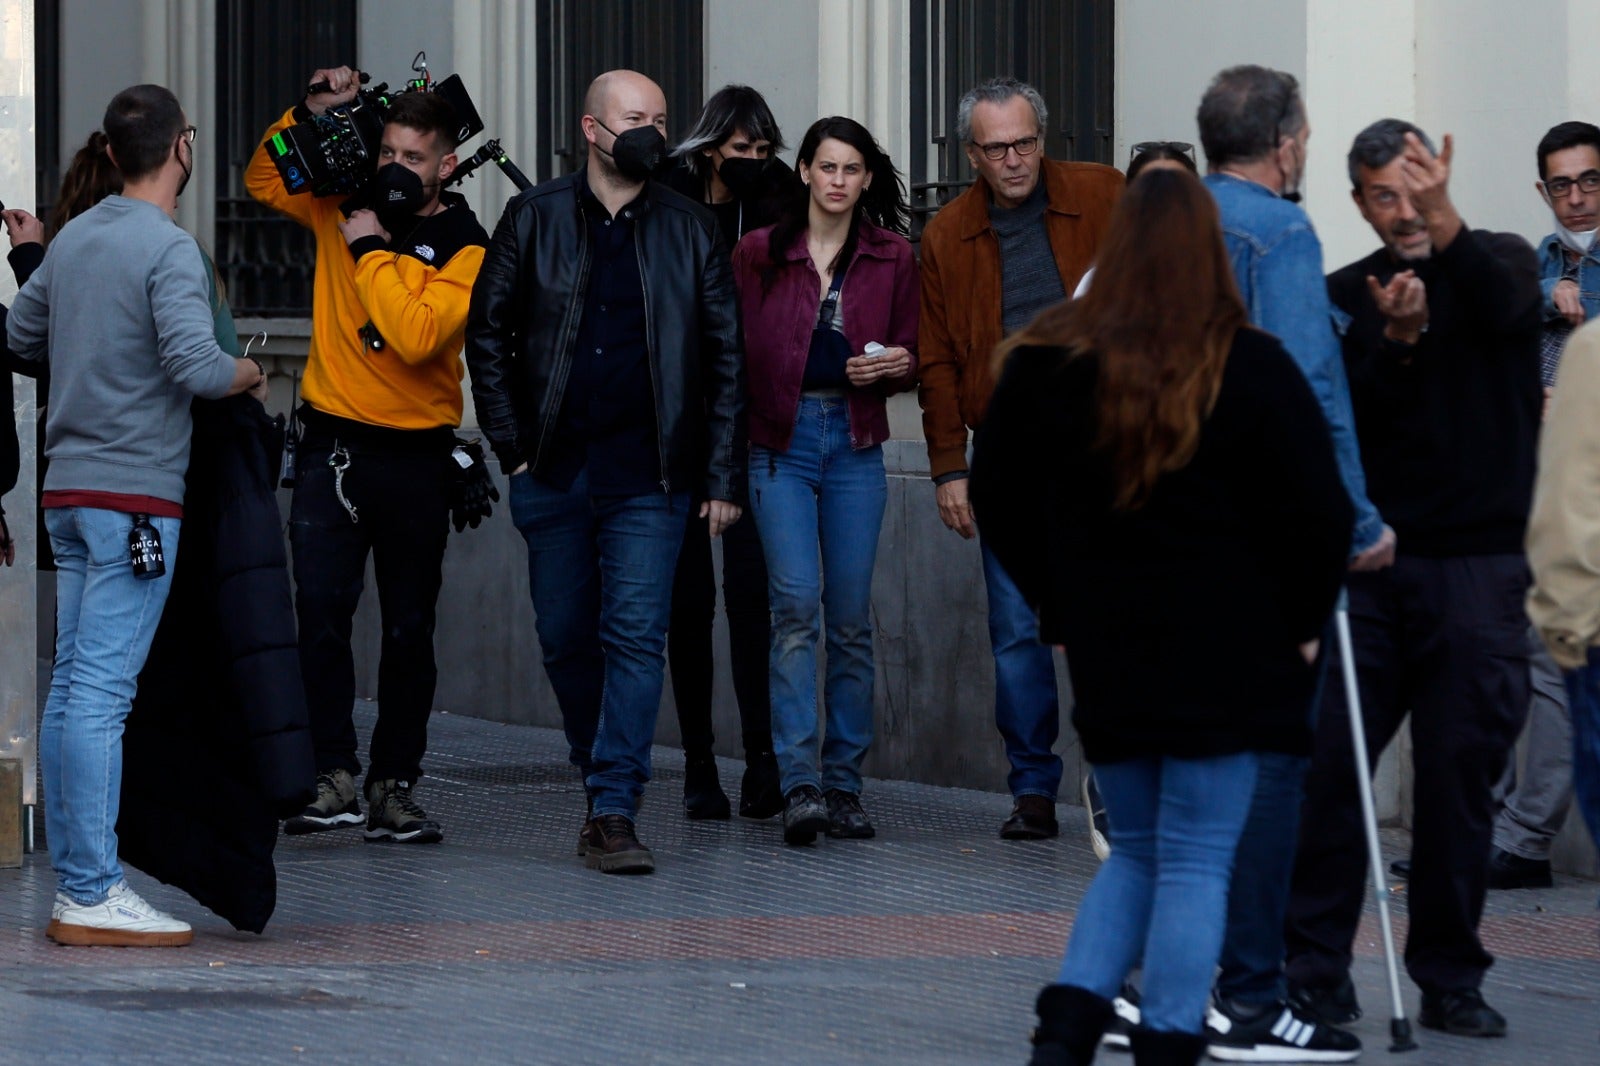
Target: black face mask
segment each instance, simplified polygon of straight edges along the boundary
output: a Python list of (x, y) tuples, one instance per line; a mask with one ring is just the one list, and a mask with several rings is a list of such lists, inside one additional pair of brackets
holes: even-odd
[(427, 187), (415, 172), (395, 161), (377, 169), (372, 188), (372, 207), (382, 217), (402, 219), (406, 216), (416, 214), (427, 202)]
[(667, 158), (667, 143), (661, 132), (653, 125), (629, 129), (618, 136), (596, 118), (596, 124), (615, 136), (611, 151), (601, 150), (610, 156), (618, 173), (627, 180), (641, 182), (651, 178), (661, 170)]
[(735, 199), (743, 200), (762, 191), (771, 162), (771, 158), (763, 159), (740, 157), (723, 158), (716, 172)]
[[(184, 177), (181, 181), (176, 194), (176, 198), (180, 198), (187, 186), (192, 176), (193, 161), (192, 154), (192, 145), (191, 148), (191, 159), (188, 165), (185, 165), (182, 159), (182, 148), (177, 149), (177, 160), (184, 173)], [(181, 143), (184, 138), (180, 138)]]

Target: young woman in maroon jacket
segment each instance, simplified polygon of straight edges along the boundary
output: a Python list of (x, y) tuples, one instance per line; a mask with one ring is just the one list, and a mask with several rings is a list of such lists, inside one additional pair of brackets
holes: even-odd
[[(875, 832), (860, 803), (861, 765), (872, 739), (874, 673), (870, 600), (872, 574), (887, 493), (881, 445), (888, 436), (885, 398), (915, 383), (919, 284), (913, 253), (903, 234), (908, 220), (904, 188), (891, 162), (865, 127), (846, 117), (829, 117), (812, 124), (797, 151), (797, 170), (805, 186), (777, 224), (748, 234), (735, 249), (734, 268), (741, 306), (749, 384), (750, 502), (767, 561), (772, 614), (771, 691), (774, 743), (785, 797), (784, 840), (791, 844), (810, 844), (820, 832), (843, 838), (870, 838)], [(819, 738), (815, 659), (820, 618), (827, 633), (826, 740)]]

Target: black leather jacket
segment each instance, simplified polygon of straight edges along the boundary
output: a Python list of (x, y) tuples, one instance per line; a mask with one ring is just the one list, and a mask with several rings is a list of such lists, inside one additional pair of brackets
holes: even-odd
[[(646, 338), (657, 416), (659, 461), (663, 491), (689, 491), (698, 497), (743, 503), (747, 470), (744, 367), (729, 253), (710, 212), (658, 183), (649, 182), (634, 232), (646, 307)], [(478, 422), (506, 473), (526, 462), (537, 477), (547, 462), (573, 356), (591, 261), (577, 193), (580, 173), (557, 178), (519, 194), (509, 202), (491, 240), (472, 293), (464, 345)]]

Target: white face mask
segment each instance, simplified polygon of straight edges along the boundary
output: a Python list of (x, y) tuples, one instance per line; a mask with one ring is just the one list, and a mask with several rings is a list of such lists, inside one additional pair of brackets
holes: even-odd
[(1579, 255), (1588, 254), (1594, 247), (1597, 234), (1600, 234), (1600, 229), (1593, 229), (1585, 231), (1574, 231), (1566, 228), (1557, 221), (1555, 225), (1556, 234), (1561, 244)]

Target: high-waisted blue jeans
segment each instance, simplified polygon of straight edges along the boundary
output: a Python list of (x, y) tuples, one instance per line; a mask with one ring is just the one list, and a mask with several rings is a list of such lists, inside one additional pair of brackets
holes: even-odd
[[(751, 502), (767, 563), (772, 621), (771, 690), (774, 747), (785, 793), (803, 784), (860, 794), (861, 766), (873, 736), (874, 659), (870, 605), (872, 576), (887, 493), (881, 445), (858, 450), (851, 447), (848, 406), (844, 398), (802, 398), (793, 437), (787, 452), (753, 446), (750, 467)], [(826, 628), (826, 738), (819, 737), (815, 655), (821, 622)]]

